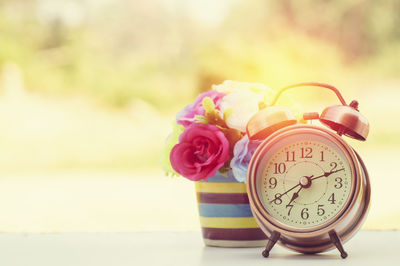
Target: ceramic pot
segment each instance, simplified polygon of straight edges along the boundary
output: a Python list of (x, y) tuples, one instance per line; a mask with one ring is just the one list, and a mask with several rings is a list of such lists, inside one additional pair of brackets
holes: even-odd
[(249, 201), (246, 190), (246, 184), (237, 182), (233, 177), (226, 177), (218, 173), (215, 176), (208, 178), (208, 182), (204, 181), (199, 181), (195, 183), (200, 220), (204, 242), (207, 246), (230, 247), (259, 247), (266, 246), (267, 238), (256, 222), (253, 216), (249, 205)]

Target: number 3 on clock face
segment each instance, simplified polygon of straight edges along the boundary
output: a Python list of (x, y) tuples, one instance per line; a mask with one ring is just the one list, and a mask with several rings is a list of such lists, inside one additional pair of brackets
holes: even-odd
[[(261, 110), (249, 120), (246, 130), (250, 140), (261, 140), (249, 163), (246, 187), (252, 212), (261, 229), (268, 236), (269, 240), (262, 255), (267, 258), (271, 249), (276, 243), (299, 252), (310, 254), (325, 251), (335, 246), (340, 252), (342, 258), (346, 258), (347, 254), (342, 247), (361, 226), (365, 219), (370, 201), (371, 189), (368, 172), (364, 163), (360, 156), (342, 137), (346, 136), (358, 140), (365, 141), (369, 131), (369, 123), (359, 112), (357, 100), (347, 104), (338, 90), (331, 85), (311, 82), (305, 82), (288, 86), (280, 90), (271, 105)], [(326, 107), (321, 113), (313, 112), (303, 114), (303, 120), (318, 120), (321, 125), (299, 123), (288, 108), (275, 105), (282, 92), (292, 88), (310, 86), (327, 88), (334, 92), (342, 104)]]
[(349, 199), (352, 183), (352, 175), (348, 159), (340, 148), (332, 142), (317, 135), (308, 135), (304, 136), (294, 136), (278, 141), (264, 156), (265, 165), (261, 171), (261, 177), (258, 182), (263, 182), (258, 186), (258, 194), (260, 201), (269, 214), (275, 219), (286, 226), (297, 228), (308, 228), (317, 226), (325, 223), (337, 216)]

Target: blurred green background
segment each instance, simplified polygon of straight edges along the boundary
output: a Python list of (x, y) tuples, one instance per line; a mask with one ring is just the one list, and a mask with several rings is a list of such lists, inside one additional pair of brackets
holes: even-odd
[[(295, 1), (254, 1), (230, 0), (210, 1), (159, 0), (137, 1), (111, 0), (0, 0), (0, 210), (3, 214), (0, 220), (0, 231), (22, 232), (89, 231), (193, 230), (199, 228), (192, 183), (182, 179), (164, 178), (159, 162), (164, 141), (172, 129), (171, 123), (178, 111), (193, 101), (197, 94), (227, 79), (263, 83), (274, 89), (296, 82), (315, 81), (329, 83), (339, 88), (347, 101), (358, 99), (361, 111), (369, 120), (371, 125), (370, 138), (364, 143), (348, 140), (364, 158), (371, 173), (373, 196), (370, 215), (364, 229), (400, 229), (400, 201), (393, 198), (400, 184), (400, 177), (396, 167), (400, 142), (399, 104), (400, 94), (400, 2), (396, 0), (376, 1), (327, 1), (317, 0)], [(332, 93), (314, 89), (290, 92), (303, 105), (304, 111), (321, 111), (325, 106), (339, 103)]]

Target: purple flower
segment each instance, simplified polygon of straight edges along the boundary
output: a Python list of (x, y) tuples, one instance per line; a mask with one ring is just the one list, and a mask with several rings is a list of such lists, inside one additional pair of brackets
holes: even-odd
[(205, 111), (202, 104), (202, 100), (206, 97), (210, 97), (212, 101), (213, 101), (215, 105), (215, 109), (220, 110), (220, 103), (222, 99), (226, 94), (225, 93), (221, 93), (214, 90), (212, 90), (199, 94), (194, 103), (186, 106), (182, 111), (178, 113), (176, 119), (177, 119), (177, 123), (183, 125), (185, 128), (192, 124), (196, 115), (204, 115)]
[(246, 181), (247, 171), (251, 158), (261, 141), (249, 141), (248, 136), (246, 135), (236, 143), (234, 147), (234, 155), (230, 163), (232, 170), (234, 176), (237, 181), (245, 183)]

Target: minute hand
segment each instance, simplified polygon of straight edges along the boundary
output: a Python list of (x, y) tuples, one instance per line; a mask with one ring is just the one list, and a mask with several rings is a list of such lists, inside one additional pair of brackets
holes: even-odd
[(327, 177), (332, 174), (340, 171), (344, 170), (344, 168), (336, 170), (335, 171), (327, 172), (326, 172), (322, 175), (312, 178), (310, 179), (313, 180), (323, 177)]
[(300, 184), (299, 182), (298, 184), (289, 189), (283, 193), (279, 195), (279, 196), (269, 202), (271, 203), (278, 199), (279, 199), (284, 195), (291, 191), (295, 188), (301, 185)]

